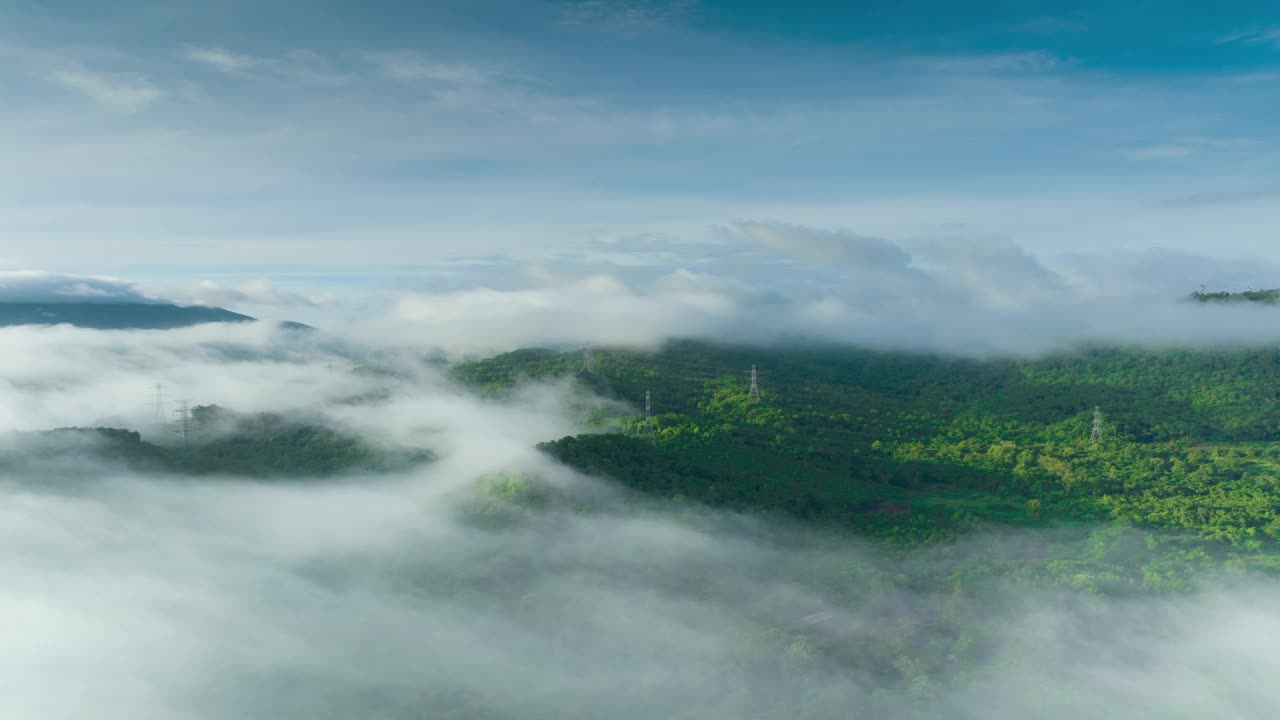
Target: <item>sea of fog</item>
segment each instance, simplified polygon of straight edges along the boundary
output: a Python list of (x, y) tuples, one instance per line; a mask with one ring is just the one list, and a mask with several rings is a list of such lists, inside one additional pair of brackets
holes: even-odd
[[(148, 427), (155, 383), (202, 404), (319, 415), (379, 444), (431, 448), (440, 459), (400, 474), (280, 483), (133, 473), (87, 453), (0, 474), (0, 612), (5, 628), (0, 664), (0, 718), (154, 720), (181, 718), (973, 718), (1264, 718), (1280, 714), (1280, 585), (1238, 581), (1177, 596), (1107, 597), (998, 579), (974, 590), (947, 580), (977, 557), (1010, 558), (1057, 541), (1053, 535), (989, 532), (951, 544), (905, 551), (777, 521), (631, 497), (605, 480), (580, 476), (537, 453), (533, 444), (579, 431), (584, 400), (568, 385), (534, 386), (506, 401), (477, 399), (410, 356), (378, 354), (386, 374), (348, 372), (352, 358), (318, 342), (256, 325), (171, 331), (99, 333), (62, 328), (5, 330), (0, 365), (0, 431), (101, 424)], [(549, 483), (565, 501), (530, 509), (482, 493), (483, 479), (497, 473)]]

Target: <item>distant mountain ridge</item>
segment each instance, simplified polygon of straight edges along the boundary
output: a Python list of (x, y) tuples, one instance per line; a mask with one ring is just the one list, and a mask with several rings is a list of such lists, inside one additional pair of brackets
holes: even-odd
[(124, 302), (8, 302), (0, 301), (0, 327), (27, 325), (49, 325), (66, 324), (87, 329), (173, 329), (208, 323), (230, 323), (253, 322), (256, 318), (216, 307), (198, 306), (184, 306), (160, 303)]
[(1242, 303), (1249, 302), (1273, 305), (1280, 304), (1280, 288), (1258, 290), (1250, 289), (1245, 291), (1235, 292), (1224, 291), (1208, 292), (1202, 290), (1191, 294), (1190, 299), (1203, 303)]

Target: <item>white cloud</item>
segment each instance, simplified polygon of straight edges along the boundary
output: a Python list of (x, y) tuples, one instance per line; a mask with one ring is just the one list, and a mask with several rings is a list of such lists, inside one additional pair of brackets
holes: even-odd
[(1248, 30), (1230, 34), (1219, 38), (1219, 44), (1228, 44), (1235, 43), (1252, 45), (1263, 44), (1271, 45), (1280, 50), (1280, 27), (1271, 27), (1260, 29)]
[(0, 271), (0, 302), (156, 302), (157, 298), (144, 293), (136, 283), (113, 278), (94, 277), (51, 273), (40, 271)]
[(1173, 138), (1167, 142), (1136, 147), (1127, 150), (1123, 153), (1128, 159), (1141, 161), (1150, 160), (1158, 161), (1183, 159), (1209, 152), (1220, 154), (1231, 153), (1241, 154), (1256, 152), (1258, 143), (1244, 138), (1223, 138), (1190, 136)]
[(651, 346), (670, 338), (697, 337), (734, 341), (771, 342), (808, 339), (873, 347), (943, 352), (974, 356), (1045, 353), (1072, 349), (1086, 342), (1196, 347), (1225, 343), (1272, 343), (1280, 340), (1275, 323), (1265, 322), (1277, 309), (1257, 306), (1205, 306), (1181, 301), (1202, 282), (1214, 289), (1244, 289), (1246, 281), (1267, 287), (1267, 277), (1280, 277), (1280, 268), (1255, 261), (1225, 261), (1170, 251), (1121, 254), (1075, 254), (1040, 258), (1004, 238), (961, 238), (897, 243), (847, 232), (820, 230), (777, 223), (742, 223), (720, 236), (742, 240), (703, 246), (694, 271), (679, 269), (655, 275), (653, 269), (621, 265), (607, 272), (591, 254), (592, 275), (573, 274), (570, 264), (538, 276), (539, 287), (410, 293), (397, 303), (392, 314), (355, 331), (362, 335), (457, 352), (503, 351), (523, 346), (571, 343)]
[(120, 73), (114, 74), (94, 72), (82, 69), (66, 69), (53, 72), (51, 76), (53, 80), (66, 87), (77, 91), (106, 107), (123, 112), (136, 112), (161, 97), (162, 92), (142, 76), (135, 73)]
[(223, 48), (215, 47), (201, 47), (188, 45), (184, 50), (184, 57), (192, 61), (206, 65), (225, 73), (236, 74), (249, 70), (262, 64), (265, 60), (253, 56), (232, 52)]
[(368, 55), (369, 59), (383, 76), (402, 81), (427, 81), (454, 84), (478, 84), (488, 81), (488, 75), (476, 66), (458, 63), (435, 62), (418, 53), (406, 51), (387, 53), (375, 53)]
[(181, 290), (171, 291), (175, 296), (182, 297), (192, 304), (214, 306), (231, 306), (247, 304), (266, 306), (287, 307), (318, 307), (334, 302), (335, 298), (331, 293), (300, 293), (278, 287), (263, 278), (242, 283), (234, 287), (226, 287), (212, 281), (202, 281), (184, 297)]
[(660, 284), (662, 292), (636, 291), (611, 275), (590, 276), (554, 287), (503, 291), (484, 288), (435, 295), (410, 294), (398, 301), (390, 318), (374, 320), (366, 331), (385, 338), (399, 336), (402, 342), (440, 347), (454, 352), (477, 352), (517, 346), (580, 342), (652, 344), (668, 337), (695, 334), (709, 325), (735, 318), (738, 310), (732, 298), (703, 285), (684, 282), (688, 278), (678, 273), (675, 279)]
[(187, 45), (182, 55), (188, 60), (206, 66), (228, 75), (272, 81), (290, 86), (305, 88), (333, 88), (348, 84), (352, 78), (352, 74), (346, 70), (338, 67), (333, 58), (327, 54), (305, 49), (293, 50), (277, 56), (265, 57), (235, 52), (221, 47), (204, 47)]
[(831, 263), (856, 267), (861, 269), (900, 272), (906, 269), (911, 260), (911, 254), (894, 243), (882, 239), (839, 230), (825, 230), (775, 222), (738, 222), (727, 231), (754, 242), (775, 255), (796, 257), (815, 264)]
[(581, 26), (586, 28), (625, 32), (650, 31), (664, 28), (683, 20), (697, 11), (699, 7), (699, 0), (571, 0), (562, 4), (562, 13), (558, 24), (565, 26)]
[(1074, 64), (1071, 60), (1060, 58), (1047, 52), (1033, 51), (964, 55), (938, 56), (920, 56), (910, 59), (907, 63), (934, 71), (944, 73), (971, 74), (1024, 74), (1045, 73), (1066, 68)]

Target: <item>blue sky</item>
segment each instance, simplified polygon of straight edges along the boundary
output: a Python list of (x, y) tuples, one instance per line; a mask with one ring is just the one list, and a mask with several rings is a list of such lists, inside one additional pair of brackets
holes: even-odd
[(369, 283), (402, 267), (456, 267), (459, 258), (496, 258), (495, 267), (597, 254), (601, 243), (656, 236), (690, 254), (662, 260), (675, 268), (736, 251), (722, 227), (745, 219), (884, 238), (896, 243), (1006, 241), (1039, 256), (1161, 249), (1270, 262), (1279, 223), (1280, 26), (1264, 3), (828, 2), (585, 0), (580, 1), (103, 3), (0, 1), (0, 268), (171, 278), (190, 276)]

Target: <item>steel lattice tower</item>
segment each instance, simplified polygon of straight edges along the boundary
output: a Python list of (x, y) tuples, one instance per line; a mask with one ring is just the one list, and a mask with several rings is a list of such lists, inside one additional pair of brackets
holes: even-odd
[(164, 410), (163, 395), (163, 391), (165, 387), (161, 384), (155, 384), (155, 409), (154, 420), (157, 425), (164, 426), (166, 415)]
[(760, 393), (758, 383), (758, 375), (756, 365), (753, 364), (751, 370), (749, 396), (752, 402), (760, 402)]
[(192, 426), (192, 419), (191, 414), (190, 401), (184, 400), (179, 403), (178, 407), (175, 411), (178, 417), (176, 431), (182, 439), (184, 444), (189, 443)]

